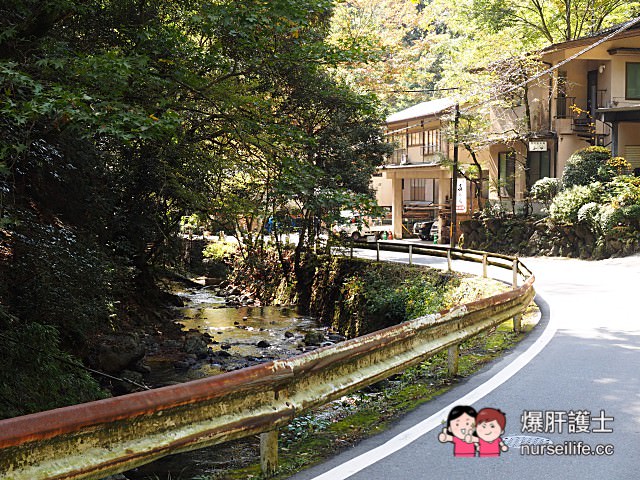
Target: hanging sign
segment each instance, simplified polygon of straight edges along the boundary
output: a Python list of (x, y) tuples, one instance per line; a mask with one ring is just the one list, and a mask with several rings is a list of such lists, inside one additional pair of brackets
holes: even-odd
[(467, 180), (464, 178), (457, 178), (456, 204), (456, 213), (467, 213)]
[(540, 152), (546, 152), (548, 148), (547, 147), (547, 142), (545, 141), (530, 141), (529, 144), (529, 149), (527, 149), (531, 152), (533, 151)]

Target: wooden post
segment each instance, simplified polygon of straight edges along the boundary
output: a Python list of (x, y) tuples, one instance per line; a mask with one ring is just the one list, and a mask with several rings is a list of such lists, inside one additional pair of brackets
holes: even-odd
[(484, 254), (483, 255), (482, 263), (483, 267), (483, 278), (487, 278), (488, 276), (488, 257), (486, 253)]
[(454, 376), (458, 374), (459, 358), (459, 344), (456, 344), (448, 348), (448, 372), (450, 376)]
[(260, 434), (260, 458), (261, 470), (264, 476), (269, 477), (275, 473), (278, 465), (278, 430), (275, 429), (270, 431)]
[(412, 263), (412, 245), (409, 245), (409, 265), (412, 265), (413, 261)]

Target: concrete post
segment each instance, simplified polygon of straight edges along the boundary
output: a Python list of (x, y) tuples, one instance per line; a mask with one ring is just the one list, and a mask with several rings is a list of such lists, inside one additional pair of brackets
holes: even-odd
[(260, 434), (260, 458), (261, 470), (264, 476), (269, 477), (275, 473), (278, 465), (278, 430), (275, 429), (270, 431)]
[(412, 259), (412, 245), (409, 245), (409, 265), (411, 265), (413, 264)]
[(456, 344), (448, 348), (448, 372), (450, 376), (454, 376), (458, 374), (459, 360), (459, 344)]
[(483, 278), (487, 278), (488, 276), (488, 258), (486, 253), (484, 254), (483, 255), (482, 263), (483, 269)]
[(395, 239), (401, 239), (402, 237), (403, 200), (402, 178), (393, 178), (392, 189), (393, 193), (392, 204), (392, 225), (393, 235)]
[[(513, 274), (512, 289), (518, 289), (518, 273), (519, 261), (516, 257), (513, 262), (513, 268), (512, 266)], [(513, 317), (513, 332), (521, 332), (521, 315), (517, 313), (517, 315)]]
[(379, 243), (380, 242), (376, 241), (376, 259), (379, 263), (380, 259), (380, 250)]
[(452, 272), (452, 266), (451, 251), (449, 250), (447, 250), (447, 257), (448, 271), (451, 272)]

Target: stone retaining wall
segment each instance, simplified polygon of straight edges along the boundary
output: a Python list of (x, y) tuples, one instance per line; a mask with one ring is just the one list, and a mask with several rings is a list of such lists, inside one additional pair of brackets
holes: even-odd
[(461, 248), (484, 250), (506, 254), (558, 256), (587, 259), (597, 259), (629, 255), (640, 252), (640, 232), (628, 227), (616, 227), (606, 235), (597, 235), (592, 232), (588, 225), (581, 223), (570, 225), (553, 224), (549, 219), (518, 218), (491, 218), (482, 220), (476, 219), (461, 222), (460, 227), (462, 233), (460, 244)]

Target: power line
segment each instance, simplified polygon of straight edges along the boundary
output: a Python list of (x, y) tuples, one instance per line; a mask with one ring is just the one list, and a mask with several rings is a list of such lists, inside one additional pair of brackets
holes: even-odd
[(551, 73), (566, 64), (598, 46), (632, 27), (640, 22), (640, 17), (637, 17), (629, 21), (613, 32), (607, 35), (596, 42), (589, 45), (568, 58), (549, 68), (518, 84), (508, 88), (501, 92), (494, 95), (488, 99), (466, 107), (461, 111), (464, 113), (472, 109), (497, 100), (501, 97), (530, 83), (546, 75)]
[(450, 88), (443, 88), (427, 89), (405, 90), (393, 90), (389, 92), (391, 93), (425, 93), (442, 91), (446, 91), (459, 90), (459, 88), (457, 87), (452, 87)]
[[(461, 109), (459, 113), (465, 113), (470, 110), (497, 100), (501, 97), (553, 72), (566, 64), (598, 46), (632, 27), (640, 22), (640, 17), (636, 17), (621, 26), (621, 27), (592, 44), (589, 45), (568, 58), (551, 67), (516, 85), (510, 87), (501, 92), (495, 94), (487, 100), (481, 101), (474, 104), (468, 105)], [(405, 93), (416, 92), (414, 93), (453, 90), (458, 90), (458, 87), (450, 88), (417, 90), (411, 91), (407, 90), (394, 92), (395, 93)], [(390, 132), (387, 132), (383, 135), (387, 136), (402, 132), (421, 125), (421, 123), (416, 123)], [(454, 106), (444, 109), (448, 110)]]

